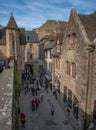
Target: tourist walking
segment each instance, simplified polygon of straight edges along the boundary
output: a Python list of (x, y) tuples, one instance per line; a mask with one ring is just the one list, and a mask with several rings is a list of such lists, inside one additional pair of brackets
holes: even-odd
[(31, 88), (32, 96), (34, 96), (34, 88), (33, 84), (31, 84)]
[(54, 105), (51, 105), (50, 111), (51, 109), (51, 115), (53, 116), (54, 115), (54, 111), (55, 111)]
[(36, 97), (36, 110), (37, 110), (40, 102), (39, 97)]
[(32, 110), (35, 111), (36, 105), (36, 101), (34, 97), (31, 102), (32, 106)]
[(20, 115), (22, 127), (25, 128), (25, 125), (26, 117), (25, 113), (21, 113)]

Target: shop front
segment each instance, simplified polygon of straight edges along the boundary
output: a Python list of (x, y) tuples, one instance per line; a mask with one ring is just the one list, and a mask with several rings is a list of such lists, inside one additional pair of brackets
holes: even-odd
[(51, 88), (52, 86), (51, 81), (52, 83), (52, 79), (51, 74), (47, 73), (45, 75), (45, 83), (48, 88)]
[(77, 98), (75, 97), (77, 96), (74, 96), (71, 90), (66, 87), (68, 86), (64, 86), (64, 94), (63, 101), (66, 107), (67, 107), (68, 113), (71, 112), (72, 112), (73, 117), (77, 120), (78, 120), (78, 114), (79, 106), (79, 102)]
[(66, 86), (64, 86), (64, 96), (63, 100), (65, 105), (66, 105), (68, 112), (72, 111), (72, 92), (69, 88), (68, 91)]
[(79, 103), (78, 99), (74, 96), (73, 97), (73, 116), (77, 119), (78, 119), (78, 115)]
[(41, 64), (39, 67), (39, 69), (40, 79), (41, 79), (44, 86), (45, 83), (45, 75), (46, 73), (44, 68)]

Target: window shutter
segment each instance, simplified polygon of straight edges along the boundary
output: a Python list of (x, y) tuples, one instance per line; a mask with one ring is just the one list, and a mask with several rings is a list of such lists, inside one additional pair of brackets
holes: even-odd
[(67, 74), (70, 75), (70, 64), (71, 63), (67, 62)]
[(74, 63), (72, 63), (72, 77), (75, 78), (76, 78), (76, 64)]

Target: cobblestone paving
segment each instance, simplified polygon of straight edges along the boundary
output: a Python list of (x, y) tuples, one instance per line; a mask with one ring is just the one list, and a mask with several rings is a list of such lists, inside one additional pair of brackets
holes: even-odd
[[(57, 101), (55, 98), (55, 97), (52, 96), (52, 92), (50, 90), (49, 93), (46, 93), (46, 91), (44, 91), (44, 98), (43, 102), (40, 103), (38, 110), (34, 112), (35, 111), (32, 111), (31, 101), (33, 97), (32, 96), (31, 92), (28, 92), (25, 96), (24, 91), (22, 91), (20, 97), (21, 112), (24, 112), (26, 114), (27, 118), (25, 125), (25, 128), (20, 129), (23, 130), (73, 130), (73, 129), (69, 122), (66, 126), (63, 122), (67, 120), (65, 115), (64, 114), (63, 110), (62, 110)], [(54, 116), (52, 116), (50, 110), (50, 105), (53, 104), (54, 104), (55, 108), (55, 112)]]

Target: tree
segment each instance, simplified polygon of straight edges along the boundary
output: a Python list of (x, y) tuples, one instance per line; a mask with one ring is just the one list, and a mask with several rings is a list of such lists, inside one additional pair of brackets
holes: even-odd
[(90, 15), (96, 16), (96, 10)]

